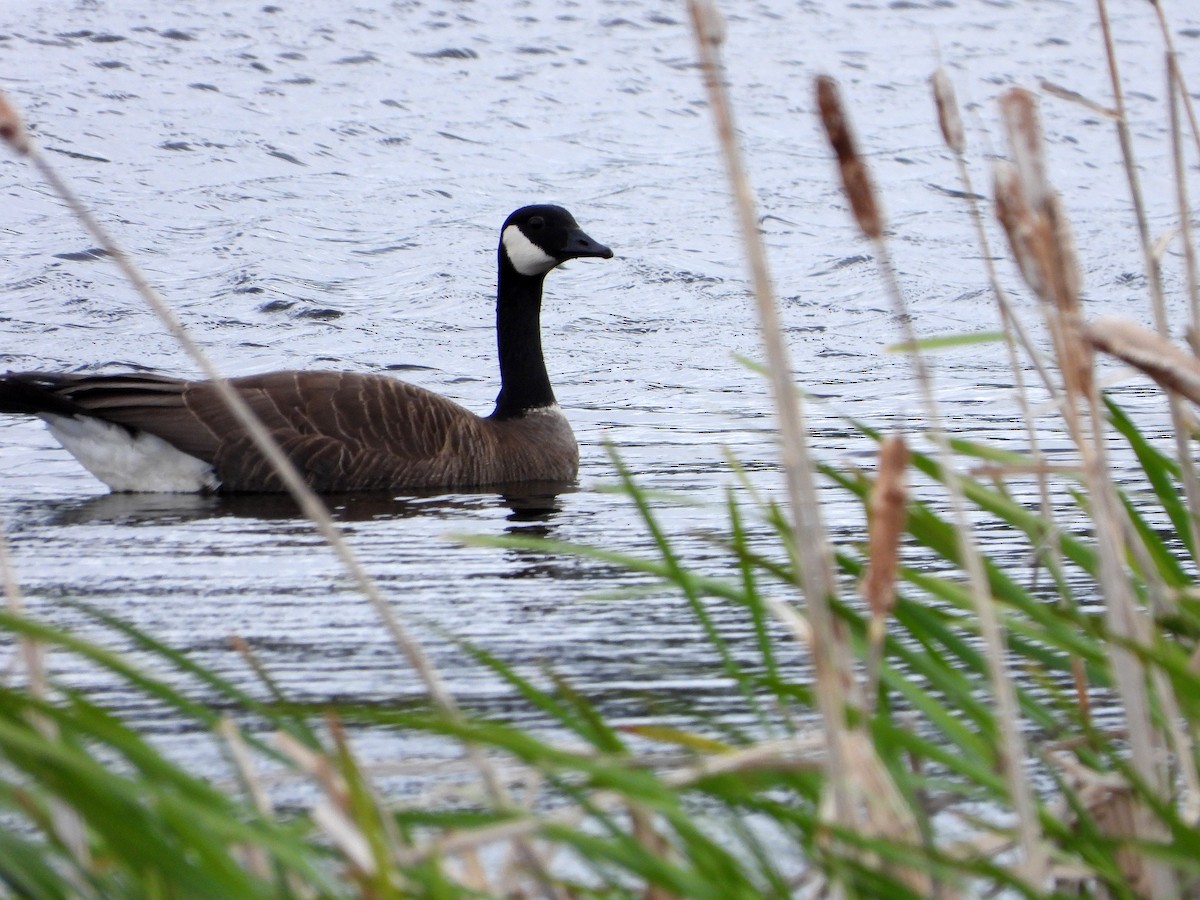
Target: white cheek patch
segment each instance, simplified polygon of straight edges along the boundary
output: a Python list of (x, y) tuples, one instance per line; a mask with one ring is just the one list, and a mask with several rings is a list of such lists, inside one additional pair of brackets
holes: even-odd
[(557, 265), (557, 261), (534, 243), (515, 225), (510, 225), (503, 230), (502, 241), (507, 256), (518, 273), (527, 277), (546, 273)]
[(143, 432), (132, 434), (125, 428), (90, 417), (73, 417), (44, 414), (40, 417), (45, 421), (52, 435), (87, 469), (115, 492), (146, 492), (191, 493), (216, 490), (220, 485), (210, 464), (182, 452), (156, 436)]

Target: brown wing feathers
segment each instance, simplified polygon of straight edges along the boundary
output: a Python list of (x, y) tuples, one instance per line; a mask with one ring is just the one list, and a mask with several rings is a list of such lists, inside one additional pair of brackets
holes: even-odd
[[(271, 373), (231, 380), (314, 488), (325, 491), (424, 486), (462, 486), (499, 480), (488, 476), (498, 458), (494, 437), (481, 419), (453, 402), (428, 391), (387, 377), (349, 373), (311, 371)], [(210, 384), (149, 375), (89, 376), (10, 375), (0, 380), (0, 412), (88, 415), (158, 436), (180, 450), (214, 465), (224, 490), (279, 490), (280, 483)]]

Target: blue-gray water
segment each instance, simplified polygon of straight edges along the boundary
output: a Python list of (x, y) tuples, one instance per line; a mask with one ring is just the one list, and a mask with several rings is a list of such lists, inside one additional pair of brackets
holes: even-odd
[[(549, 277), (544, 323), (549, 370), (582, 444), (580, 491), (559, 497), (557, 513), (529, 520), (492, 494), (427, 499), (346, 510), (351, 541), (401, 617), (421, 636), (463, 704), (521, 717), (508, 691), (446, 637), (466, 637), (528, 672), (551, 666), (616, 715), (638, 715), (643, 695), (678, 698), (735, 721), (743, 711), (720, 685), (685, 604), (667, 592), (608, 597), (640, 581), (612, 567), (559, 554), (462, 546), (451, 535), (525, 533), (640, 551), (650, 544), (628, 499), (600, 489), (615, 482), (610, 441), (644, 487), (678, 496), (655, 504), (685, 557), (716, 573), (725, 565), (709, 535), (722, 529), (733, 454), (766, 497), (780, 494), (765, 383), (736, 359), (760, 347), (735, 228), (682, 4), (651, 0), (483, 2), (52, 2), (0, 0), (0, 83), (23, 110), (39, 144), (129, 249), (227, 373), (310, 367), (389, 369), (486, 413), (496, 393), (492, 298), (497, 227), (513, 207), (539, 201), (563, 203), (617, 258), (576, 262)], [(938, 133), (926, 79), (941, 59), (965, 104), (976, 191), (990, 192), (987, 159), (1002, 150), (994, 99), (1008, 87), (1049, 80), (1107, 104), (1110, 86), (1090, 1), (898, 3), (764, 0), (727, 5), (729, 78), (799, 384), (821, 400), (809, 409), (823, 457), (866, 459), (838, 415), (911, 428), (922, 416), (904, 357), (884, 349), (898, 335), (872, 259), (850, 223), (813, 110), (812, 76), (825, 71), (839, 79), (886, 206), (901, 283), (924, 334), (995, 328), (996, 317), (953, 162)], [(223, 670), (242, 670), (225, 639), (242, 635), (285, 690), (304, 699), (414, 697), (419, 689), (373, 615), (306, 524), (261, 507), (202, 499), (109, 497), (35, 422), (0, 421), (0, 511), (30, 610), (61, 623), (83, 623), (59, 598), (90, 601)], [(0, 365), (10, 369), (190, 368), (110, 262), (86, 258), (92, 243), (26, 163), (0, 158)], [(1051, 165), (1079, 240), (1089, 313), (1119, 312), (1148, 321), (1141, 260), (1113, 124), (1086, 108), (1048, 97), (1043, 104)], [(1112, 10), (1152, 230), (1156, 237), (1174, 226), (1161, 45), (1150, 3), (1117, 3)], [(950, 423), (975, 437), (1021, 445), (1003, 347), (990, 343), (937, 356), (939, 391)], [(57, 655), (51, 665), (187, 755), (190, 739), (127, 691)], [(1199, 80), (1200, 14), (1180, 2), (1168, 10), (1186, 74)], [(1162, 398), (1131, 376), (1118, 391), (1154, 434), (1163, 426)], [(1183, 324), (1180, 254), (1172, 244), (1164, 260), (1171, 313)], [(855, 534), (855, 507), (832, 497), (824, 512), (835, 532)], [(998, 268), (1034, 328), (1035, 309), (1007, 261)], [(734, 636), (750, 629), (740, 612), (715, 608)]]

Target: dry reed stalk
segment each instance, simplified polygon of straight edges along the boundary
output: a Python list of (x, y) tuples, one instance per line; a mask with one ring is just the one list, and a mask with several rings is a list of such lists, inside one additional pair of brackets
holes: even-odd
[(1113, 120), (1119, 118), (1118, 111), (1088, 98), (1077, 92), (1049, 81), (1043, 80), (1039, 82), (1039, 87), (1043, 92), (1062, 100), (1078, 105), (1102, 117)]
[(265, 665), (249, 644), (240, 634), (230, 634), (227, 639), (229, 646), (237, 653), (256, 675), (262, 684), (266, 685), (270, 690), (278, 696), (278, 690), (275, 682)]
[[(1198, 122), (1196, 111), (1182, 71), (1177, 65), (1173, 65), (1172, 75), (1176, 79), (1174, 83), (1187, 114), (1193, 139), (1196, 144), (1197, 150), (1200, 153), (1200, 122)], [(1168, 57), (1172, 60), (1178, 59), (1169, 25), (1162, 4), (1159, 0), (1148, 0), (1155, 11), (1164, 44)]]
[(336, 849), (340, 852), (343, 860), (357, 878), (364, 879), (372, 879), (377, 876), (376, 865), (370, 843), (366, 836), (348, 814), (327, 799), (318, 800), (312, 807), (310, 814), (314, 824), (318, 826)]
[[(1200, 354), (1200, 284), (1187, 187), (1187, 175), (1179, 110), (1181, 104), (1187, 113), (1196, 145), (1200, 150), (1200, 129), (1161, 4), (1152, 0), (1164, 41), (1168, 109), (1179, 231), (1182, 240), (1190, 318), (1187, 334), (1193, 354)], [(1163, 705), (1166, 735), (1172, 746), (1185, 789), (1180, 804), (1187, 821), (1194, 821), (1200, 814), (1200, 764), (1196, 760), (1193, 741), (1183, 727), (1173, 686), (1160, 668), (1153, 669), (1154, 685)], [(1200, 548), (1200, 481), (1191, 450), (1194, 418), (1175, 393), (1168, 392), (1168, 402), (1172, 419), (1177, 459), (1181, 470), (1193, 547)], [(1167, 241), (1161, 240), (1149, 251), (1157, 273)], [(1152, 291), (1162, 292), (1161, 279), (1151, 282)], [(1112, 80), (1119, 85), (1119, 73), (1111, 67)], [(1152, 294), (1155, 303), (1165, 305), (1165, 299)], [(1136, 190), (1136, 178), (1131, 177), (1131, 189)], [(1132, 168), (1132, 158), (1126, 157), (1127, 168)], [(1111, 35), (1106, 28), (1106, 40), (1111, 41)], [(1132, 544), (1140, 548), (1140, 541)]]
[[(1175, 179), (1181, 231), (1184, 236), (1191, 318), (1188, 334), (1194, 353), (1200, 348), (1200, 295), (1197, 290), (1195, 251), (1191, 240), (1190, 211), (1186, 191), (1186, 171), (1183, 161), (1181, 132), (1177, 104), (1183, 103), (1188, 115), (1194, 140), (1200, 148), (1200, 129), (1187, 87), (1178, 65), (1173, 43), (1162, 6), (1157, 0), (1150, 0), (1156, 13), (1166, 50), (1168, 95)], [(1146, 266), (1156, 327), (1165, 338), (1169, 334), (1158, 254), (1151, 246), (1125, 109), (1121, 80), (1105, 0), (1097, 0), (1097, 8), (1103, 34), (1107, 63), (1118, 113), (1117, 126), (1123, 159), (1137, 220)], [(1192, 418), (1185, 411), (1174, 393), (1168, 392), (1178, 460), (1183, 469), (1185, 494), (1187, 500), (1194, 546), (1200, 547), (1200, 487), (1193, 463), (1189, 438)], [(1185, 806), (1192, 809), (1200, 808), (1200, 771), (1191, 746), (1173, 714), (1178, 705), (1172, 686), (1161, 671), (1155, 670), (1155, 686), (1167, 711), (1168, 735), (1174, 746), (1190, 796), (1185, 799)], [(1163, 866), (1156, 866), (1155, 888), (1174, 886), (1161, 872)]]
[(401, 835), (393, 819), (383, 812), (384, 804), (371, 783), (366, 770), (358, 764), (341, 720), (331, 711), (325, 715), (326, 726), (333, 740), (339, 757), (354, 766), (357, 781), (363, 790), (382, 831), (386, 835), (391, 846), (400, 846), (408, 843)]
[[(1003, 329), (1005, 346), (1016, 389), (1015, 393), (1024, 426), (1038, 491), (1040, 515), (1047, 526), (1043, 552), (1038, 553), (1038, 560), (1047, 567), (1056, 583), (1063, 585), (1064, 562), (1061, 547), (1061, 531), (1051, 498), (1048, 476), (1051, 470), (1042, 453), (1038, 431), (1017, 349), (1018, 342), (1038, 372), (1043, 386), (1051, 398), (1060, 400), (1058, 388), (1039, 350), (1034, 344), (1012, 306), (997, 274), (984, 220), (966, 161), (965, 135), (952, 82), (940, 66), (930, 80), (943, 136), (955, 157), (960, 181), (979, 244), (987, 278), (996, 301)], [(1090, 710), (1086, 669), (1081, 659), (1073, 658), (1071, 662), (1078, 707), (1085, 722), (1089, 720)]]
[[(264, 786), (259, 778), (251, 755), (235, 723), (225, 715), (217, 724), (216, 731), (224, 740), (244, 791), (248, 794), (255, 809), (266, 819), (274, 818), (274, 811)], [(248, 844), (244, 849), (244, 864), (251, 873), (261, 878), (269, 878), (271, 873), (270, 864), (263, 847)]]
[(340, 852), (344, 861), (360, 878), (371, 878), (377, 874), (377, 865), (370, 841), (354, 819), (352, 806), (346, 784), (333, 762), (323, 753), (314, 752), (287, 733), (277, 732), (274, 739), (277, 748), (318, 785), (324, 795), (313, 803), (310, 812), (313, 821)]
[(953, 455), (937, 403), (931, 375), (901, 291), (884, 234), (878, 203), (871, 197), (855, 197), (855, 193), (871, 192), (870, 180), (865, 175), (866, 166), (859, 155), (834, 80), (824, 75), (817, 79), (818, 103), (823, 123), (843, 174), (849, 173), (853, 180), (843, 184), (860, 230), (870, 240), (902, 334), (902, 340), (912, 347), (911, 359), (924, 406), (927, 429), (934, 441), (958, 537), (959, 563), (966, 574), (985, 649), (997, 726), (1003, 743), (997, 754), (1015, 813), (1021, 853), (1019, 871), (1028, 884), (1036, 888), (1044, 883), (1047, 862), (1036, 805), (1024, 766), (1026, 752), (1015, 688), (1009, 670), (1004, 632), (990, 590)]
[[(887, 767), (882, 763), (867, 732), (855, 729), (850, 735), (846, 745), (849, 761), (856, 774), (854, 788), (857, 794), (856, 800), (864, 807), (863, 818), (872, 824), (872, 834), (892, 843), (916, 849), (922, 845), (922, 835), (914, 813), (904, 796), (897, 787)], [(895, 863), (871, 859), (873, 865), (905, 885), (917, 896), (930, 897), (935, 895), (935, 883), (928, 871)], [(939, 898), (947, 897), (945, 886), (938, 884), (936, 894)]]
[[(45, 698), (48, 690), (45, 662), (45, 648), (37, 641), (23, 635), (19, 640), (21, 656), (26, 672), (29, 693), (36, 698)], [(4, 94), (0, 91), (0, 138), (11, 145), (19, 155), (28, 155), (32, 146), (22, 121)], [(7, 609), (16, 617), (24, 617), (23, 597), (12, 561), (5, 532), (0, 532), (0, 575), (2, 575)], [(66, 808), (55, 813), (56, 827), (60, 813), (64, 817), (61, 837), (75, 859), (84, 864), (89, 856), (80, 821), (70, 823)], [(56, 738), (57, 730), (52, 722), (39, 716), (33, 724), (45, 737)]]
[[(1136, 897), (1159, 897), (1154, 893), (1146, 858), (1136, 846), (1137, 833), (1136, 826), (1138, 803), (1135, 793), (1121, 776), (1111, 773), (1100, 773), (1081, 764), (1073, 752), (1053, 751), (1044, 755), (1047, 762), (1063, 770), (1066, 781), (1080, 806), (1088, 815), (1090, 821), (1083, 827), (1094, 828), (1104, 837), (1118, 843), (1114, 858), (1124, 883)], [(1071, 878), (1105, 899), (1113, 895), (1101, 889), (1088, 872)], [(1059, 804), (1059, 817), (1074, 828), (1078, 823), (1078, 818), (1071, 806), (1063, 802)]]
[(899, 549), (906, 519), (908, 494), (906, 480), (906, 471), (909, 459), (908, 447), (900, 435), (892, 435), (880, 443), (878, 473), (868, 501), (868, 536), (867, 571), (860, 584), (860, 592), (867, 601), (871, 614), (868, 632), (868, 656), (866, 674), (867, 706), (872, 709), (876, 695), (888, 619), (896, 600), (896, 580), (899, 567)]
[(851, 655), (843, 630), (832, 614), (831, 602), (838, 594), (832, 550), (821, 512), (802, 401), (792, 381), (792, 366), (780, 322), (763, 243), (758, 230), (755, 203), (734, 128), (732, 109), (724, 86), (720, 47), (723, 37), (723, 19), (712, 0), (689, 0), (692, 28), (711, 113), (730, 185), (752, 281), (778, 424), (782, 462), (793, 523), (791, 551), (800, 571), (798, 581), (816, 637), (812, 652), (818, 706), (828, 740), (827, 787), (833, 792), (836, 821), (848, 825), (852, 823), (848, 783), (853, 774), (844, 765), (841, 747), (846, 731), (846, 693), (852, 684)]
[[(1117, 357), (1148, 375), (1168, 392), (1177, 393), (1200, 405), (1200, 359), (1155, 333), (1131, 321), (1114, 317), (1104, 317), (1086, 326), (1083, 333), (1085, 339), (1095, 348)], [(1155, 669), (1154, 684), (1166, 711), (1163, 719), (1185, 789), (1179, 800), (1189, 822), (1200, 815), (1200, 771), (1188, 761), (1194, 758), (1192, 742), (1183, 728), (1176, 697), (1162, 672)], [(1174, 607), (1168, 591), (1159, 580), (1149, 579), (1153, 608)], [(1141, 541), (1131, 534), (1126, 542), (1136, 551), (1144, 551)], [(1144, 573), (1154, 573), (1156, 569), (1152, 562), (1138, 560)]]
[[(653, 815), (649, 810), (635, 803), (626, 803), (626, 812), (630, 820), (632, 836), (648, 853), (661, 860), (669, 861), (673, 858), (671, 843), (655, 827)], [(675, 900), (679, 895), (663, 887), (656, 885), (649, 885), (641, 893), (642, 900)]]
[[(1150, 789), (1165, 797), (1166, 789), (1161, 736), (1151, 723), (1145, 667), (1125, 643), (1146, 643), (1148, 628), (1121, 563), (1125, 557), (1124, 514), (1110, 479), (1104, 442), (1105, 421), (1094, 377), (1091, 347), (1084, 339), (1079, 303), (1079, 274), (1069, 227), (1060, 202), (1046, 179), (1041, 134), (1034, 98), (1027, 91), (1012, 89), (1002, 97), (1001, 107), (1015, 165), (997, 169), (997, 211), (1026, 281), (1041, 298), (1056, 349), (1068, 399), (1063, 410), (1066, 424), (1078, 449), (1090, 498), (1100, 565), (1099, 579), (1108, 630), (1117, 639), (1109, 649), (1115, 682), (1125, 709), (1134, 771)], [(1175, 876), (1166, 864), (1150, 861), (1155, 896), (1174, 896)], [(1162, 836), (1148, 809), (1139, 810), (1137, 835), (1146, 841)]]
[[(31, 695), (38, 698), (46, 698), (48, 686), (45, 661), (45, 648), (36, 640), (23, 636), (18, 640), (28, 682), (28, 690)], [(12, 561), (5, 532), (0, 531), (0, 575), (2, 575), (7, 609), (14, 616), (23, 618), (25, 611), (23, 597)]]
[[(336, 554), (347, 573), (383, 623), (390, 637), (419, 677), (430, 700), (441, 712), (457, 722), (463, 720), (460, 707), (419, 641), (404, 626), (337, 527), (325, 504), (306, 482), (238, 392), (229, 383), (195, 341), (164, 298), (42, 154), (29, 136), (15, 109), (0, 90), (0, 137), (18, 153), (30, 160), (79, 221), (120, 268), (124, 275), (201, 372), (208, 378), (230, 412), (248, 434), (257, 449), (266, 458), (300, 508)], [(474, 745), (466, 743), (465, 751), (476, 767), (495, 805), (507, 809), (511, 804), (505, 788), (486, 756)], [(538, 872), (545, 897), (559, 897), (544, 872)], [(528, 857), (532, 866), (536, 862), (532, 852)]]
[[(1170, 53), (1166, 56), (1168, 92), (1168, 103), (1179, 232), (1183, 251), (1191, 322), (1186, 330), (1193, 355), (1200, 355), (1200, 271), (1193, 239), (1190, 205), (1187, 188), (1187, 171), (1184, 156), (1179, 109), (1182, 80), (1176, 57)], [(1200, 549), (1200, 484), (1189, 448), (1188, 429), (1180, 428), (1183, 416), (1174, 421), (1176, 428), (1176, 454), (1182, 469), (1186, 496), (1188, 500), (1193, 546)], [(1161, 251), (1155, 248), (1155, 259), (1159, 258)]]
[(1134, 210), (1147, 278), (1149, 283), (1155, 326), (1162, 333), (1167, 333), (1167, 315), (1162, 290), (1160, 270), (1151, 252), (1150, 231), (1137, 172), (1132, 139), (1127, 117), (1122, 83), (1107, 8), (1107, 0), (1096, 0), (1096, 6), (1102, 33), (1116, 116), (1115, 123)]
[[(1139, 181), (1115, 48), (1105, 0), (1096, 0), (1117, 117), (1115, 121), (1130, 193), (1132, 199), (1148, 284), (1155, 329), (1165, 337), (1170, 333), (1159, 258), (1150, 239), (1149, 225)], [(1200, 547), (1200, 484), (1195, 471), (1187, 438), (1187, 416), (1176, 394), (1168, 393), (1168, 402), (1176, 443), (1176, 456), (1184, 471), (1184, 490), (1190, 515), (1193, 546)], [(1154, 2), (1167, 50), (1167, 74), (1169, 106), (1176, 160), (1176, 188), (1182, 192), (1185, 184), (1179, 147), (1176, 97), (1178, 88), (1187, 97), (1186, 86), (1175, 74), (1173, 46), (1162, 8)], [(1192, 296), (1192, 333), (1196, 334), (1200, 318), (1200, 303), (1193, 287)], [(1181, 208), (1181, 226), (1186, 234), (1190, 233), (1189, 214), (1185, 199)], [(1200, 144), (1200, 131), (1196, 130), (1195, 115), (1188, 100), (1194, 135)], [(1194, 346), (1200, 345), (1200, 337), (1196, 337)], [(1195, 267), (1190, 269), (1194, 284)], [(1200, 771), (1195, 776), (1200, 781)]]

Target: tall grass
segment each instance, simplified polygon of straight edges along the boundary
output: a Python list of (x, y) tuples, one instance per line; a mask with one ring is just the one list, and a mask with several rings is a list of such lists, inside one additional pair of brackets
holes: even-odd
[[(1054, 356), (1043, 359), (989, 268), (1015, 384), (1023, 392), (1026, 365), (1036, 373), (1076, 451), (1070, 465), (1050, 466), (1037, 445), (1037, 413), (1019, 396), (1030, 446), (1019, 454), (952, 437), (939, 425), (936, 384), (926, 356), (943, 343), (917, 334), (888, 263), (887, 231), (845, 107), (832, 80), (818, 81), (818, 104), (862, 235), (871, 245), (925, 395), (927, 445), (852, 420), (847, 425), (881, 446), (876, 468), (832, 466), (809, 453), (802, 400), (794, 389), (720, 67), (720, 24), (711, 5), (692, 3), (699, 53), (748, 251), (777, 410), (788, 487), (785, 503), (730, 490), (723, 576), (695, 572), (657, 520), (652, 502), (613, 454), (623, 489), (640, 512), (655, 552), (642, 556), (526, 538), (488, 541), (595, 557), (653, 576), (682, 594), (752, 725), (722, 730), (698, 712), (671, 726), (617, 727), (566, 678), (531, 679), (478, 647), (468, 651), (554, 728), (531, 732), (460, 709), (430, 669), (427, 708), (309, 707), (282, 695), (261, 668), (258, 683), (233, 683), (109, 613), (79, 604), (79, 613), (155, 660), (160, 676), (95, 642), (26, 615), (2, 543), (0, 553), (8, 600), (0, 626), (20, 642), (19, 671), (0, 685), (0, 884), (9, 895), (36, 897), (710, 897), (1196, 896), (1200, 891), (1200, 779), (1195, 742), (1200, 719), (1200, 595), (1197, 591), (1197, 514), (1190, 404), (1200, 402), (1200, 364), (1192, 350), (1171, 344), (1164, 312), (1152, 332), (1124, 321), (1086, 322), (1078, 302), (1081, 278), (1063, 207), (1046, 177), (1035, 97), (1013, 90), (1001, 102), (1010, 158), (995, 169), (994, 206), (1021, 274), (1038, 300)], [(99, 666), (224, 746), (232, 787), (220, 788), (182, 769), (88, 695), (48, 679), (39, 660), (47, 647)], [(346, 735), (356, 728), (435, 735), (461, 746), (486, 788), (477, 794), (403, 802), (382, 793)], [(1096, 353), (1114, 354), (1152, 377), (1172, 403), (1176, 441), (1165, 451), (1097, 387)], [(1183, 122), (1195, 123), (1181, 69), (1166, 55), (1181, 218), (1188, 220)], [(833, 543), (824, 530), (820, 503), (830, 491), (861, 502), (870, 526), (857, 540)], [(970, 199), (966, 140), (946, 75), (934, 76), (936, 111)], [(305, 809), (273, 809), (266, 770), (305, 782)], [(983, 527), (1025, 544), (1038, 576), (974, 538)], [(739, 610), (754, 636), (750, 654), (732, 647), (713, 609)], [(1115, 483), (1108, 455), (1114, 435), (1138, 462), (1138, 478)], [(1133, 145), (1123, 124), (1119, 74), (1110, 53), (1119, 137), (1137, 197)], [(0, 106), (0, 138), (37, 157), (14, 112)], [(1188, 292), (1198, 297), (1192, 250), (1187, 251)], [(795, 657), (813, 661), (812, 679), (796, 676)], [(987, 242), (982, 211), (973, 207), (978, 241)], [(1143, 226), (1148, 269), (1160, 262)]]

